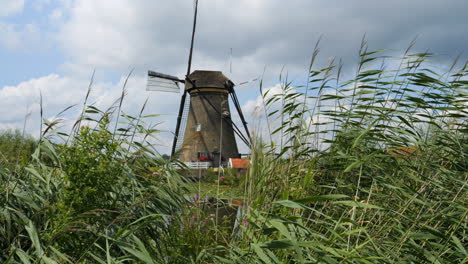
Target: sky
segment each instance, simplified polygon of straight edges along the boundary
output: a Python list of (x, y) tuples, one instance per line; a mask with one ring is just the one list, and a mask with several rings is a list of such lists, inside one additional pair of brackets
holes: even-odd
[[(147, 70), (163, 72), (183, 78), (187, 65), (193, 14), (193, 0), (0, 0), (0, 129), (22, 129), (26, 121), (26, 131), (34, 136), (39, 135), (40, 118), (39, 113), (40, 93), (43, 98), (44, 117), (51, 119), (68, 106), (83, 102), (93, 71), (95, 72), (90, 101), (104, 109), (109, 107), (120, 95), (126, 76), (133, 70), (127, 84), (127, 96), (124, 102), (124, 112), (130, 114), (138, 113), (148, 97), (147, 114), (164, 114), (149, 122), (160, 123), (158, 127), (167, 132), (160, 135), (161, 152), (169, 151), (179, 104), (180, 95), (145, 91)], [(316, 41), (320, 38), (319, 65), (334, 57), (343, 61), (345, 74), (351, 74), (356, 67), (361, 39), (365, 35), (370, 49), (386, 49), (396, 56), (400, 55), (413, 39), (417, 40), (414, 51), (430, 51), (438, 54), (433, 63), (442, 67), (459, 56), (466, 61), (468, 42), (468, 0), (397, 0), (387, 1), (365, 0), (200, 0), (192, 69), (221, 70), (236, 84), (262, 76), (265, 89), (278, 86), (279, 76), (286, 73), (294, 83), (303, 84), (307, 76), (308, 66)], [(254, 82), (236, 88), (244, 112), (248, 119), (258, 102), (259, 84)], [(62, 116), (66, 120), (73, 120), (81, 110), (77, 106)]]

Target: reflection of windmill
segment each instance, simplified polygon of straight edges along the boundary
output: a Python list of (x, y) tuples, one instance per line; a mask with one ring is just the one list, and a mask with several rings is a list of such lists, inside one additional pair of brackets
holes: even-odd
[[(148, 72), (148, 86), (146, 90), (168, 92), (180, 92), (179, 83), (185, 83), (185, 88), (180, 103), (179, 111), (171, 154), (173, 158), (176, 152), (180, 153), (180, 160), (184, 162), (196, 161), (203, 157), (212, 158), (216, 165), (221, 158), (235, 158), (239, 157), (235, 134), (249, 146), (250, 136), (234, 87), (234, 83), (219, 71), (205, 71), (197, 70), (191, 73), (191, 65), (196, 24), (198, 1), (196, 0), (191, 43), (186, 78), (182, 80), (176, 77), (151, 71)], [(239, 128), (232, 122), (228, 99), (229, 95), (242, 121), (247, 137), (243, 135)]]

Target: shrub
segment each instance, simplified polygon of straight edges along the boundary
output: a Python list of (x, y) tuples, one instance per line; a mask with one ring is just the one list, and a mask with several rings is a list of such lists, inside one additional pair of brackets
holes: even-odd
[(0, 168), (3, 168), (13, 172), (24, 167), (31, 160), (31, 156), (33, 153), (37, 145), (37, 141), (29, 135), (25, 135), (25, 134), (18, 130), (4, 130), (0, 132)]
[(113, 186), (118, 184), (124, 171), (125, 160), (121, 157), (119, 142), (113, 140), (113, 134), (107, 128), (109, 120), (106, 115), (99, 123), (97, 129), (93, 130), (88, 127), (83, 127), (74, 140), (73, 144), (62, 146), (60, 152), (60, 156), (62, 160), (62, 166), (65, 176), (65, 196), (64, 201), (67, 207), (72, 208), (74, 214), (82, 213), (94, 209), (111, 209), (114, 207), (115, 195), (112, 191)]

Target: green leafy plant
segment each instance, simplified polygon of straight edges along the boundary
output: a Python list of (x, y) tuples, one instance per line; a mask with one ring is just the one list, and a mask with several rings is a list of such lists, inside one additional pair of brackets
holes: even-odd
[(89, 127), (82, 128), (74, 140), (74, 144), (69, 146), (65, 145), (61, 147), (60, 155), (63, 171), (65, 175), (65, 184), (64, 201), (67, 208), (72, 208), (75, 215), (95, 209), (107, 209), (111, 210), (116, 206), (115, 201), (115, 197), (118, 193), (113, 193), (113, 186), (117, 185), (122, 179), (121, 175), (124, 173), (126, 161), (118, 141), (113, 141), (113, 135), (107, 128), (109, 124), (109, 118), (106, 115), (98, 124), (97, 128), (93, 130)]
[(31, 161), (31, 156), (36, 148), (37, 144), (36, 140), (29, 135), (25, 134), (18, 130), (4, 130), (0, 132), (0, 168), (6, 169), (13, 173), (19, 169), (23, 168), (26, 165)]

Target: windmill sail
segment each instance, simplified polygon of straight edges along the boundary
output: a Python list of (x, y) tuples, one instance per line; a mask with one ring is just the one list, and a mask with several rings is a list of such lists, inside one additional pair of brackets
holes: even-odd
[(184, 140), (186, 126), (189, 112), (190, 108), (190, 98), (188, 97), (186, 97), (182, 116), (181, 123), (180, 127), (181, 131), (177, 139), (176, 144), (175, 150), (177, 151), (181, 149), (183, 145), (183, 138)]
[[(182, 139), (184, 138), (179, 136), (181, 121), (184, 108), (183, 107), (187, 100), (186, 96), (187, 92), (187, 90), (185, 90), (183, 95), (181, 99), (181, 105), (179, 109), (178, 120), (176, 126), (176, 130), (174, 136), (173, 144), (171, 152), (171, 157), (173, 157), (175, 153), (177, 146), (177, 142), (180, 139), (184, 140)], [(191, 41), (190, 48), (188, 63), (186, 78), (190, 75), (191, 71), (191, 67), (193, 51), (195, 34), (197, 17), (198, 4), (198, 0), (194, 0), (194, 17), (193, 24)]]
[(151, 71), (149, 71), (148, 74), (147, 91), (160, 91), (165, 92), (180, 93), (180, 88), (178, 84), (178, 82), (184, 82), (180, 80), (177, 77), (160, 73)]

